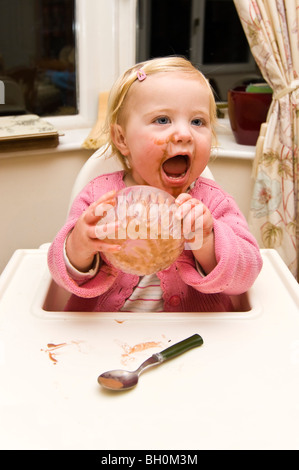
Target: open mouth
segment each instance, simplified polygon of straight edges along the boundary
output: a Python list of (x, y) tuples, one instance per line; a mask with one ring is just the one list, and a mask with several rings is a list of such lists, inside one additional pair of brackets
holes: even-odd
[(178, 179), (183, 178), (186, 174), (189, 168), (190, 164), (190, 160), (188, 155), (177, 155), (175, 156), (170, 158), (163, 163), (162, 167), (164, 172), (168, 178), (174, 179)]

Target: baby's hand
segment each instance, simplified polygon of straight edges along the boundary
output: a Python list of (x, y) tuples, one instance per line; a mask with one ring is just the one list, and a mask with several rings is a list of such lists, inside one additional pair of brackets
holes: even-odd
[(205, 243), (207, 239), (211, 234), (213, 230), (213, 218), (207, 207), (199, 200), (186, 193), (182, 193), (177, 198), (175, 202), (179, 207), (178, 208), (175, 215), (177, 219), (182, 221), (183, 234), (186, 240), (189, 244), (192, 250), (199, 250)]
[[(107, 237), (116, 230), (118, 223), (114, 222), (108, 224), (104, 224), (99, 227), (97, 224), (105, 215), (105, 207), (110, 206), (115, 206), (116, 202), (116, 191), (112, 191), (105, 194), (95, 202), (93, 203), (82, 213), (67, 240), (66, 249), (67, 256), (74, 267), (81, 271), (87, 271), (92, 265), (96, 253), (102, 251), (116, 252), (120, 249), (119, 245), (114, 244), (110, 244)], [(102, 232), (100, 237), (99, 229)]]

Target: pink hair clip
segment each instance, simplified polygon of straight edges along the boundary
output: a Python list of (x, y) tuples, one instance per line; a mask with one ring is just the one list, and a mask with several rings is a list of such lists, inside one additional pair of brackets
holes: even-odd
[(147, 76), (145, 72), (143, 70), (139, 69), (137, 72), (137, 77), (139, 81), (141, 81), (145, 80)]

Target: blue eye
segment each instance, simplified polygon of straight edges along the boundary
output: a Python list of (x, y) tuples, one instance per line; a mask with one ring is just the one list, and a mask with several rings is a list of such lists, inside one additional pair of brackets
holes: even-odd
[(200, 126), (204, 123), (203, 122), (201, 119), (197, 118), (198, 119), (195, 119), (191, 121), (192, 125), (199, 126)]
[(170, 122), (169, 118), (165, 116), (162, 116), (158, 118), (155, 121), (156, 123), (161, 124), (168, 124)]

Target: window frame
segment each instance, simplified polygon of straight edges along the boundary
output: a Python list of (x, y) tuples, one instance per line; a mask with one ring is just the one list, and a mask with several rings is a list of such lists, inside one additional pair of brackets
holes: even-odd
[(49, 116), (45, 118), (59, 130), (82, 128), (90, 128), (95, 124), (98, 112), (98, 99), (101, 92), (108, 91), (119, 74), (134, 64), (136, 55), (136, 16), (137, 0), (75, 0), (75, 19), (74, 24), (76, 43), (77, 100), (78, 114), (66, 116)]
[[(199, 66), (202, 73), (206, 74), (211, 73), (216, 76), (219, 74), (239, 73), (254, 73), (256, 66), (255, 61), (251, 53), (246, 61), (242, 62), (226, 64), (222, 63), (205, 64), (203, 58), (204, 52), (203, 43), (204, 45), (205, 22), (205, 16), (206, 2), (204, 1), (200, 2), (192, 0), (192, 14), (191, 37), (191, 61)], [(198, 20), (195, 27), (194, 20)], [(197, 46), (201, 43), (201, 47)]]

